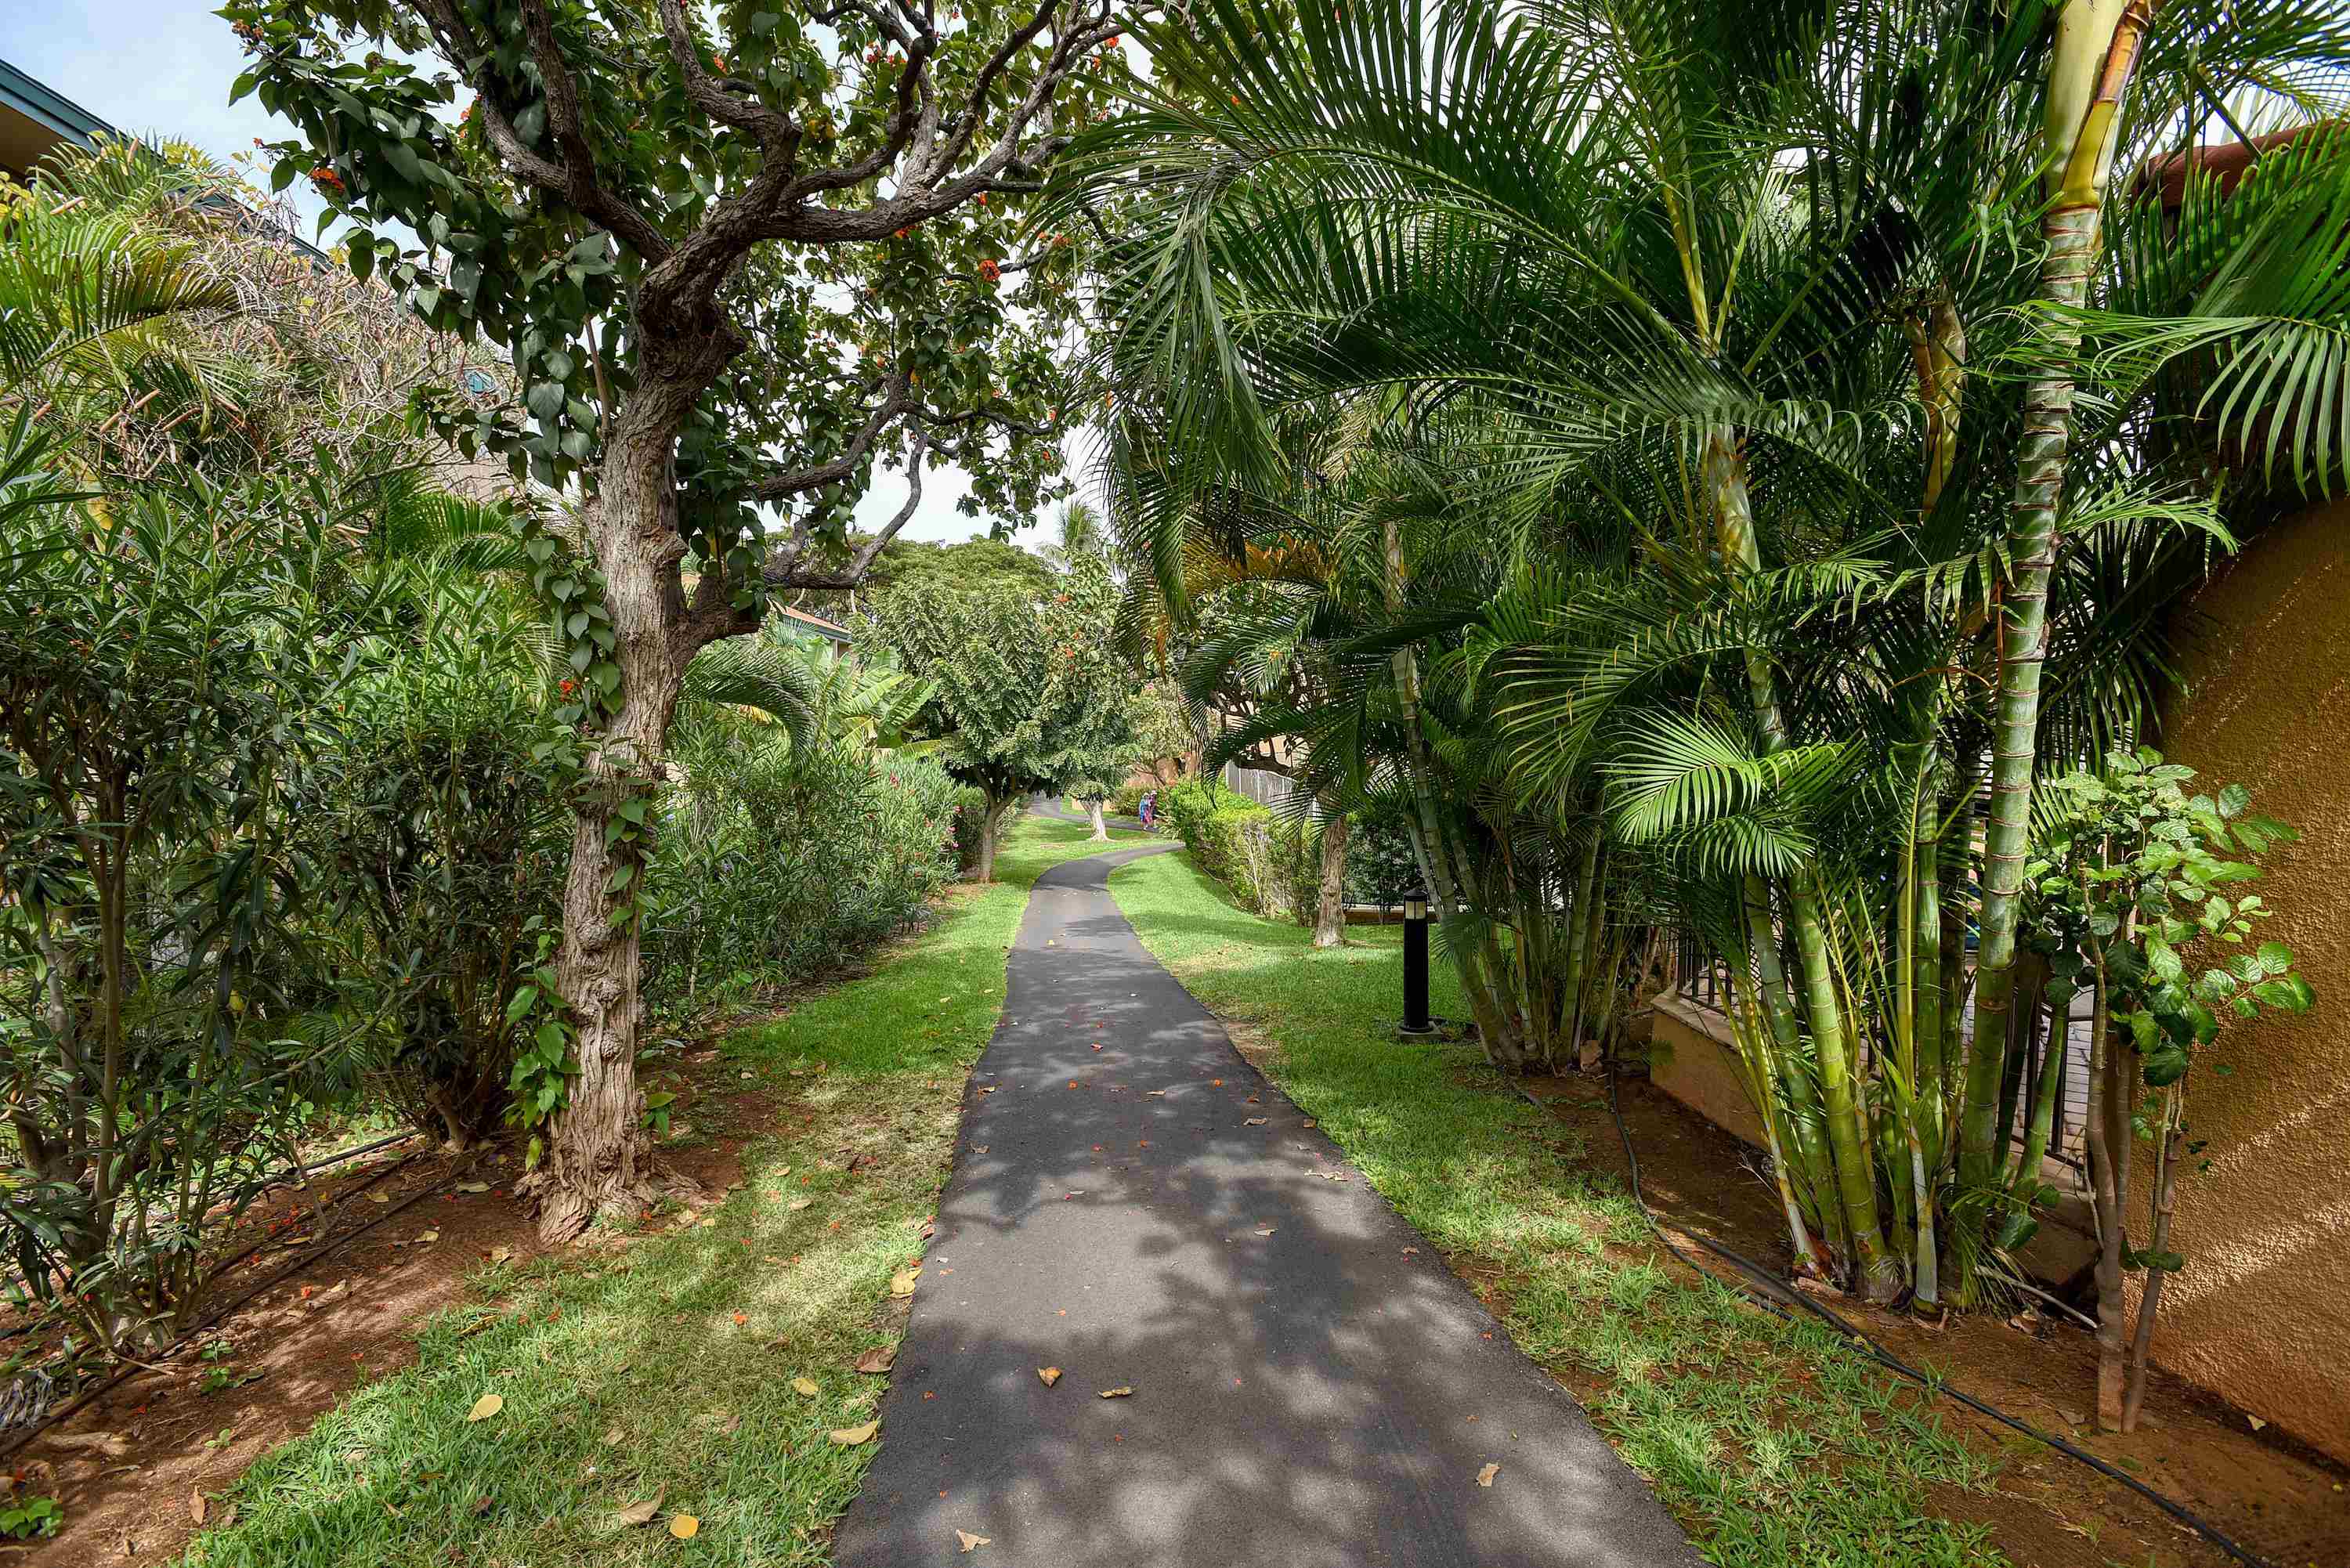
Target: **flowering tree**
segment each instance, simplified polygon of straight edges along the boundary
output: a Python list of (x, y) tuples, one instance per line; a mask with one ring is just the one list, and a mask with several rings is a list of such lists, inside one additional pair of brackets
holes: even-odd
[[(702, 646), (756, 628), (771, 590), (852, 586), (917, 507), (926, 462), (959, 459), (973, 475), (972, 512), (1026, 510), (1057, 489), (1057, 422), (1076, 394), (1055, 346), (1070, 319), (1068, 236), (1043, 235), (1026, 257), (1011, 249), (1037, 170), (1100, 105), (1123, 67), (1100, 0), (970, 1), (945, 13), (914, 0), (844, 0), (837, 6), (596, 0), (234, 0), (224, 9), (253, 56), (236, 88), (301, 127), (302, 140), (275, 145), (277, 188), (307, 176), (343, 221), (351, 269), (387, 279), (433, 326), (505, 347), (519, 402), (460, 387), (418, 400), (419, 415), (468, 454), (492, 451), (544, 484), (577, 490), (580, 561), (554, 535), (526, 540), (576, 670), (565, 709), (577, 818), (558, 966), (570, 1049), (544, 1166), (530, 1179), (550, 1239), (573, 1235), (600, 1211), (633, 1212), (652, 1193), (634, 1065), (639, 950), (638, 899), (650, 799), (688, 661)], [(905, 505), (862, 547), (843, 550), (850, 511), (880, 465), (906, 472)]]

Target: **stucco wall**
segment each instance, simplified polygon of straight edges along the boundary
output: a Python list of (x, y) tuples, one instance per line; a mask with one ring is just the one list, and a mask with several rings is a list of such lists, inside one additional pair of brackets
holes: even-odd
[(2218, 1049), (2231, 1075), (2196, 1070), (2189, 1109), (2192, 1136), (2208, 1141), (2209, 1173), (2183, 1175), (2175, 1225), (2189, 1267), (2168, 1284), (2154, 1345), (2157, 1362), (2344, 1459), (2350, 1459), (2350, 502), (2310, 513), (2260, 535), (2200, 590), (2180, 626), (2188, 690), (2165, 717), (2163, 750), (2201, 772), (2204, 788), (2240, 782), (2253, 791), (2254, 809), (2293, 825), (2303, 840), (2277, 852), (2259, 892), (2278, 912), (2262, 934), (2290, 942), (2320, 997), (2313, 1015), (2230, 1030)]

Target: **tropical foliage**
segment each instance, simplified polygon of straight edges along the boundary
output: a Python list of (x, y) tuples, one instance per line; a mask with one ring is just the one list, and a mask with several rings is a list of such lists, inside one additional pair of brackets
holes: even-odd
[[(1921, 1310), (1994, 1296), (2043, 1187), (2017, 1085), (2064, 1043), (2075, 981), (2047, 965), (2057, 914), (2033, 883), (2034, 780), (2132, 777), (2168, 678), (2165, 610), (2220, 552), (2344, 475), (2350, 143), (2333, 131), (2350, 32), (2323, 5), (1970, 5), (1375, 4), (1291, 12), (1221, 0), (1143, 32), (1156, 67), (1147, 102), (1085, 136), (1057, 174), (1054, 211), (1116, 213), (1100, 275), (1117, 519), (1150, 612), (1197, 637), (1189, 691), (1246, 694), (1221, 756), (1279, 741), (1316, 791), (1404, 812), (1481, 1039), (1506, 1068), (1598, 1056), (1661, 970), (1675, 929), (1719, 957), (1799, 1267)], [(2195, 139), (2208, 123), (2278, 133), (2239, 173), (2209, 173)], [(2134, 1067), (2104, 1084), (2100, 1114), (2125, 1128)]]

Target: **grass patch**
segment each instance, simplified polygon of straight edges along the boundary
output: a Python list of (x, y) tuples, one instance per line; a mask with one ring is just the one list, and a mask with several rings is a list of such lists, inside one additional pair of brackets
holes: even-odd
[[(889, 1276), (913, 1259), (948, 1167), (965, 1074), (992, 1034), (1004, 997), (1004, 958), (1035, 877), (1048, 867), (1097, 851), (1084, 826), (1028, 818), (1014, 826), (990, 888), (959, 890), (941, 919), (867, 977), (804, 1002), (785, 1018), (739, 1030), (724, 1042), (726, 1065), (779, 1098), (778, 1128), (743, 1149), (743, 1186), (700, 1210), (660, 1216), (620, 1250), (580, 1250), (478, 1273), (471, 1300), (423, 1325), (417, 1366), (351, 1394), (300, 1438), (257, 1461), (232, 1492), (236, 1521), (197, 1540), (184, 1560), (208, 1568), (326, 1568), (331, 1565), (619, 1565), (674, 1560), (670, 1518), (695, 1516), (694, 1562), (713, 1564), (813, 1564), (825, 1561), (830, 1527), (857, 1490), (873, 1446), (838, 1447), (826, 1434), (872, 1419), (885, 1380), (851, 1370), (859, 1352), (898, 1340), (903, 1314), (888, 1309)], [(661, 1518), (643, 1527), (622, 1522), (619, 1511), (660, 1493)], [(487, 1393), (504, 1400), (496, 1416), (469, 1423), (466, 1413)]]
[[(1111, 889), (1147, 947), (1211, 1008), (1275, 1048), (1263, 1066), (1481, 1292), (1523, 1348), (1575, 1388), (1623, 1456), (1650, 1480), (1713, 1563), (1747, 1568), (1900, 1564), (1912, 1568), (2003, 1563), (1982, 1528), (1938, 1516), (1929, 1498), (1935, 1486), (1989, 1490), (1993, 1467), (1823, 1328), (1781, 1324), (1717, 1284), (1687, 1284), (1667, 1272), (1635, 1208), (1617, 1184), (1578, 1168), (1575, 1135), (1508, 1089), (1471, 1044), (1401, 1044), (1392, 1035), (1400, 1010), (1400, 930), (1357, 928), (1347, 949), (1315, 952), (1307, 930), (1243, 912), (1181, 855), (1140, 860), (1114, 873)], [(1465, 1014), (1452, 976), (1440, 961), (1433, 977), (1437, 1012)]]

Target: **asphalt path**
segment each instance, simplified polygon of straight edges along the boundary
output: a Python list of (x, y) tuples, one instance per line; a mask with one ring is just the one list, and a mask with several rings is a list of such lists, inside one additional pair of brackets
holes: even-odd
[(1005, 1012), (969, 1085), (958, 1148), (882, 1414), (879, 1451), (834, 1542), (836, 1568), (1339, 1568), (1357, 1564), (1688, 1568), (1700, 1561), (1678, 1526), (1561, 1387), (1524, 1356), (1416, 1231), (1395, 1214), (1310, 1121), (1236, 1054), (1219, 1023), (1144, 950), (1105, 888), (1109, 870), (1170, 845), (1120, 849), (1056, 867), (1039, 878), (1009, 956)]

